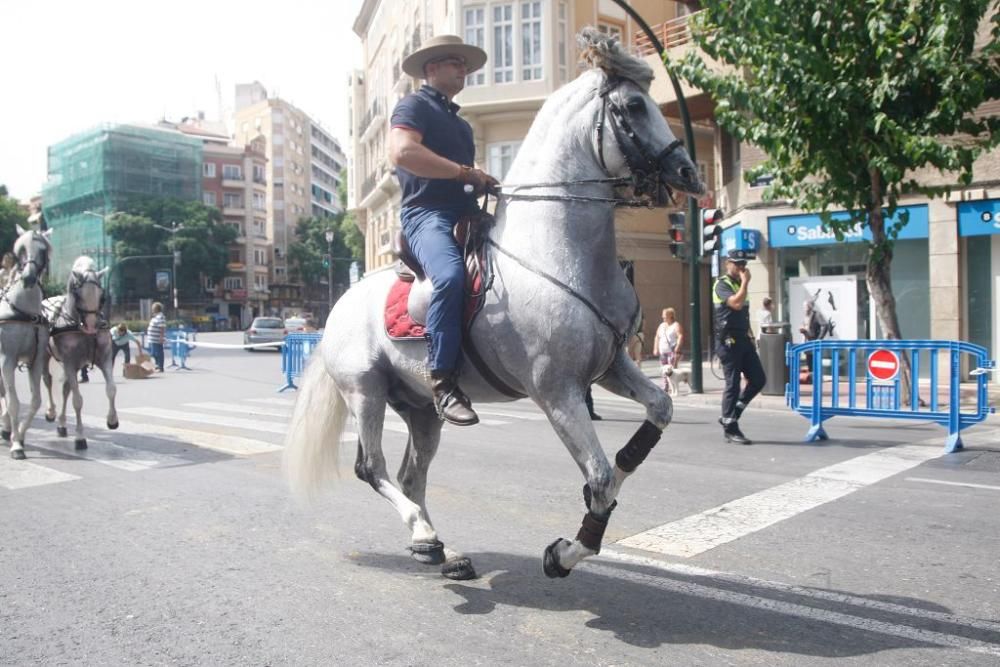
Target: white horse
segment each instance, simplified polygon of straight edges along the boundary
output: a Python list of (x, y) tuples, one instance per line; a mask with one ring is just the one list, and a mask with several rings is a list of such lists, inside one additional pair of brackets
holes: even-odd
[[(467, 354), (459, 383), (476, 404), (528, 396), (543, 410), (584, 476), (587, 511), (575, 540), (558, 539), (545, 550), (544, 569), (548, 577), (566, 576), (579, 560), (597, 553), (621, 484), (645, 458), (673, 416), (670, 398), (643, 374), (627, 354), (623, 344), (639, 324), (638, 298), (619, 265), (615, 240), (614, 207), (647, 193), (652, 203), (666, 205), (669, 188), (696, 195), (704, 191), (697, 171), (647, 92), (654, 73), (649, 66), (590, 28), (579, 38), (590, 69), (555, 93), (540, 110), (510, 171), (497, 214), (495, 226), (489, 231), (493, 276), (484, 306), (465, 337), (478, 351), (480, 363)], [(442, 424), (435, 411), (427, 379), (426, 343), (391, 341), (384, 331), (383, 308), (396, 274), (390, 270), (371, 273), (341, 298), (329, 316), (320, 349), (306, 369), (286, 437), (285, 470), (296, 492), (311, 494), (336, 472), (338, 448), (348, 415), (357, 421), (359, 440), (355, 473), (392, 504), (411, 531), (411, 552), (420, 563), (442, 564), (441, 573), (453, 580), (476, 577), (470, 560), (440, 543), (424, 503), (428, 467), (438, 447)], [(647, 420), (609, 464), (585, 407), (585, 391), (595, 381), (610, 392), (633, 399), (645, 407)], [(409, 426), (409, 440), (396, 485), (389, 479), (381, 444), (386, 405), (396, 411)], [(418, 283), (413, 292), (428, 291), (431, 286)]]
[[(2, 420), (2, 439), (11, 441), (11, 457), (20, 460), (25, 458), (24, 445), (25, 432), (41, 405), (40, 382), (44, 353), (48, 340), (48, 325), (42, 313), (42, 278), (47, 268), (52, 247), (48, 238), (52, 231), (25, 230), (18, 225), (18, 239), (12, 248), (18, 264), (12, 277), (0, 294), (0, 394), (5, 399)], [(15, 374), (19, 363), (27, 364), (32, 401), (22, 419), (15, 381)]]
[(105, 379), (105, 389), (109, 404), (106, 423), (109, 429), (117, 429), (119, 425), (115, 404), (116, 390), (112, 370), (113, 350), (110, 332), (103, 314), (104, 292), (101, 281), (109, 269), (97, 270), (96, 262), (88, 256), (80, 256), (75, 260), (67, 282), (66, 295), (45, 299), (46, 312), (51, 312), (51, 333), (42, 374), (47, 389), (49, 402), (46, 421), (56, 420), (56, 407), (52, 392), (52, 379), (49, 360), (53, 358), (62, 366), (62, 409), (58, 417), (57, 433), (61, 437), (67, 437), (66, 414), (68, 397), (72, 391), (76, 422), (74, 445), (76, 449), (86, 449), (87, 445), (81, 413), (83, 401), (78, 382), (79, 370), (88, 365), (99, 367)]

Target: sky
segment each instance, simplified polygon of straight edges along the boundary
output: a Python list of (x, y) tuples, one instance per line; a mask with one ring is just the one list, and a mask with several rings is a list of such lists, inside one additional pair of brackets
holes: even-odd
[(174, 0), (168, 4), (141, 0), (0, 0), (0, 22), (4, 27), (0, 41), (0, 184), (6, 184), (12, 196), (25, 201), (40, 190), (46, 178), (46, 150), (49, 145), (103, 122), (132, 122), (152, 124), (163, 118), (177, 120), (204, 110), (207, 119), (219, 118), (218, 79), (222, 104), (226, 113), (232, 112), (235, 84), (259, 80), (269, 92), (296, 105), (331, 132), (346, 150), (348, 114), (348, 75), (361, 61), (361, 42), (351, 29), (363, 0), (283, 0), (277, 3), (260, 0)]

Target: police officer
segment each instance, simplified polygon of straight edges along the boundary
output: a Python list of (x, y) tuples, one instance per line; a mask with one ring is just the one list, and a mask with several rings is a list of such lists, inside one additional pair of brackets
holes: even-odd
[(435, 405), (441, 419), (457, 425), (470, 425), (479, 422), (470, 401), (457, 385), (458, 368), (461, 346), (465, 269), (460, 250), (451, 231), (459, 219), (475, 210), (477, 202), (463, 190), (469, 184), (476, 195), (499, 184), (497, 180), (473, 166), (475, 155), (473, 132), (468, 122), (458, 116), (459, 107), (452, 100), (463, 89), (467, 75), (483, 67), (487, 59), (486, 53), (478, 47), (464, 44), (458, 36), (440, 35), (432, 38), (403, 61), (402, 68), (410, 76), (427, 80), (426, 85), (399, 101), (392, 114), (389, 141), (389, 157), (395, 166), (402, 194), (401, 226), (411, 251), (432, 282), (433, 288), (426, 319), (426, 334), (429, 350), (428, 359)]
[[(750, 324), (750, 311), (747, 292), (751, 276), (747, 266), (748, 254), (741, 250), (733, 250), (728, 253), (725, 263), (725, 273), (718, 278), (713, 289), (713, 296), (716, 338), (716, 351), (725, 373), (725, 387), (722, 400), (722, 415), (718, 421), (722, 424), (726, 441), (746, 445), (753, 444), (739, 429), (739, 419), (749, 403), (765, 385), (766, 377), (753, 340)], [(746, 376), (747, 382), (741, 393), (741, 376)]]

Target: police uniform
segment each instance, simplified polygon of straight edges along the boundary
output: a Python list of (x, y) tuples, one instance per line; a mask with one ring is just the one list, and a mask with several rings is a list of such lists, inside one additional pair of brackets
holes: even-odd
[[(723, 426), (727, 440), (745, 444), (751, 444), (739, 429), (738, 421), (744, 409), (765, 385), (766, 377), (751, 335), (749, 300), (745, 300), (740, 309), (736, 310), (728, 306), (727, 299), (739, 291), (741, 284), (739, 278), (733, 278), (726, 273), (718, 277), (713, 290), (714, 318), (716, 337), (716, 352), (724, 370), (725, 382), (722, 403), (722, 415), (719, 421)], [(747, 382), (741, 393), (741, 376), (746, 376)]]

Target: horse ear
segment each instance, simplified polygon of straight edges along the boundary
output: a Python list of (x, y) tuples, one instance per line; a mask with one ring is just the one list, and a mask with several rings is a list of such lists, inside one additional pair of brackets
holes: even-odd
[(51, 239), (50, 238), (53, 231), (51, 228), (47, 228), (42, 232), (42, 236), (47, 239)]
[(20, 224), (16, 224), (16, 229), (19, 236), (24, 234), (27, 230), (24, 229)]
[(106, 267), (102, 269), (97, 273), (97, 277), (100, 279), (101, 278), (110, 271), (110, 267)]

